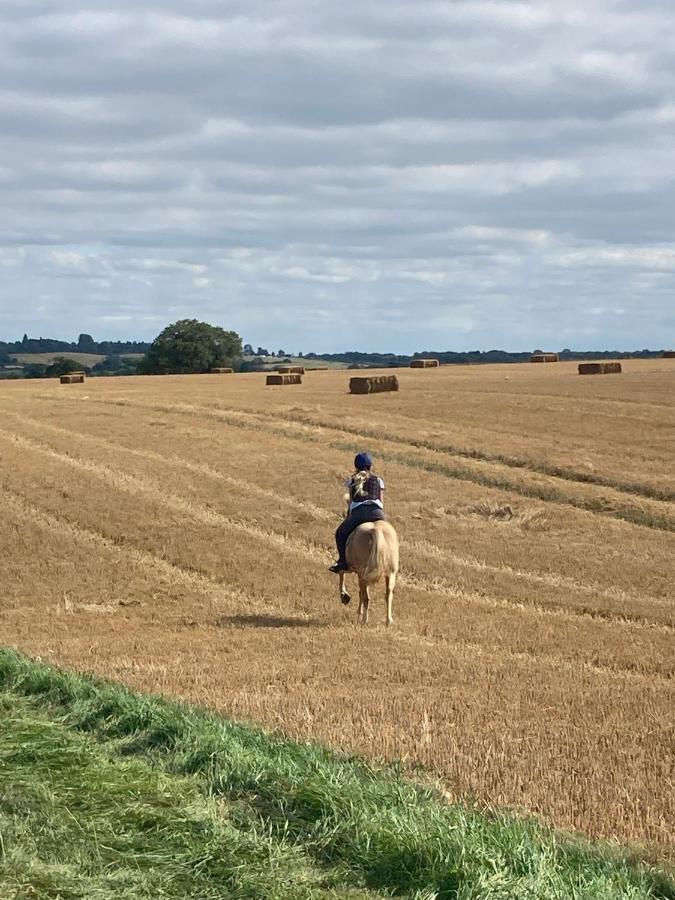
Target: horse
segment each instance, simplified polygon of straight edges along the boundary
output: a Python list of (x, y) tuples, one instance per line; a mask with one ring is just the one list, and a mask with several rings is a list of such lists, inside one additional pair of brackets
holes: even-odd
[[(393, 594), (399, 563), (399, 545), (396, 531), (389, 522), (381, 520), (360, 524), (349, 537), (346, 547), (346, 559), (349, 567), (348, 571), (358, 575), (360, 600), (356, 619), (364, 625), (368, 623), (369, 604), (370, 600), (369, 587), (381, 579), (385, 580), (386, 616), (386, 626), (392, 625), (392, 613)], [(339, 583), (340, 598), (342, 603), (346, 605), (350, 603), (351, 597), (344, 586), (345, 573), (341, 571)]]

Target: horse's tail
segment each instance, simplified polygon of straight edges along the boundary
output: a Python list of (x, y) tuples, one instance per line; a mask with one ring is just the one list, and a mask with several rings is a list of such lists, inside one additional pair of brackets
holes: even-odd
[(376, 581), (398, 571), (398, 541), (396, 533), (391, 525), (377, 522), (370, 533), (371, 546), (361, 577), (368, 583)]

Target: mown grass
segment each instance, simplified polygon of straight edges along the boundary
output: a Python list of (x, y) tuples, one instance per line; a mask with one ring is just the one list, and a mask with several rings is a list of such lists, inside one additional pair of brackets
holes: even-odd
[[(488, 814), (446, 803), (432, 791), (403, 779), (395, 769), (375, 769), (358, 760), (340, 758), (316, 746), (298, 744), (178, 703), (136, 694), (122, 687), (49, 668), (10, 651), (0, 649), (0, 688), (10, 700), (10, 713), (19, 703), (18, 727), (0, 727), (0, 753), (5, 753), (1, 811), (11, 830), (4, 829), (4, 885), (21, 885), (34, 865), (48, 889), (56, 867), (77, 888), (76, 872), (100, 879), (91, 893), (6, 893), (0, 896), (151, 896), (148, 885), (166, 869), (167, 896), (316, 897), (368, 896), (363, 889), (420, 900), (486, 898), (618, 898), (674, 900), (675, 882), (668, 874), (619, 849), (561, 836), (535, 822), (503, 814)], [(219, 878), (222, 893), (175, 893), (198, 878)], [(66, 814), (71, 814), (84, 835), (67, 847)], [(109, 878), (121, 878), (126, 862), (126, 893), (117, 892)], [(229, 822), (217, 811), (224, 800), (229, 805)]]

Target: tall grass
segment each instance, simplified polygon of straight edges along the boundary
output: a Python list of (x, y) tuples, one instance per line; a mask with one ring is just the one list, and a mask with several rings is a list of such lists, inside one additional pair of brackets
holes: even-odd
[(341, 758), (317, 746), (295, 743), (178, 703), (140, 695), (118, 686), (53, 669), (6, 650), (0, 651), (0, 688), (22, 697), (72, 731), (88, 733), (96, 738), (113, 758), (136, 759), (174, 776), (197, 778), (204, 794), (223, 798), (233, 803), (248, 823), (259, 821), (275, 841), (291, 841), (318, 863), (339, 867), (344, 883), (417, 899), (526, 898), (541, 900), (568, 898), (617, 898), (675, 900), (675, 883), (669, 875), (618, 849), (561, 836), (540, 824), (499, 813), (489, 814), (446, 803), (431, 790), (414, 785), (392, 768), (375, 769), (358, 760)]

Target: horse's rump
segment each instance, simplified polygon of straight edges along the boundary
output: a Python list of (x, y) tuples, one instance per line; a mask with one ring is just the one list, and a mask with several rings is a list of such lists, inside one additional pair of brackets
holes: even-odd
[(370, 584), (397, 572), (399, 563), (398, 540), (395, 530), (388, 521), (381, 520), (364, 523), (357, 527), (348, 540), (346, 551), (347, 561), (350, 569), (358, 573), (361, 579), (366, 583)]

